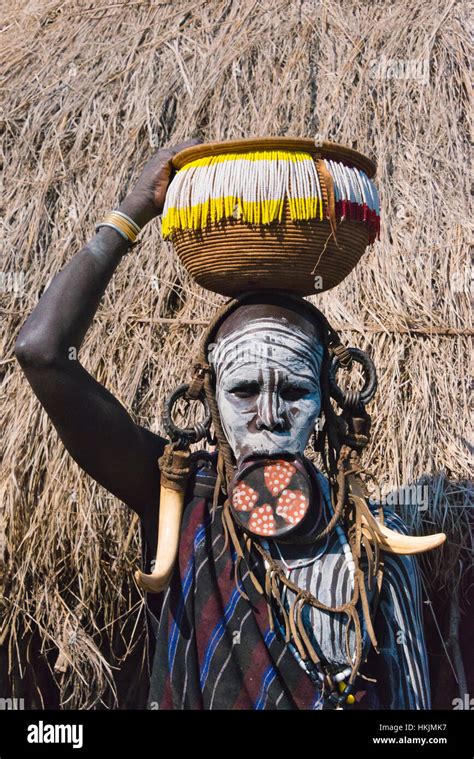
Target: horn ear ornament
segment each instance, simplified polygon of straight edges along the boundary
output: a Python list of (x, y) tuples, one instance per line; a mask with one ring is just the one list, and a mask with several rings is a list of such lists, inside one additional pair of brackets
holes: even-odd
[[(167, 589), (171, 579), (178, 554), (181, 526), (187, 482), (191, 473), (193, 456), (189, 449), (190, 445), (209, 435), (209, 430), (211, 419), (208, 403), (202, 388), (201, 374), (198, 375), (193, 385), (185, 384), (177, 388), (167, 400), (163, 417), (164, 426), (172, 442), (167, 445), (159, 462), (161, 478), (158, 525), (158, 532), (156, 556), (152, 573), (147, 574), (138, 569), (135, 573), (135, 579), (141, 589), (148, 592), (159, 593)], [(180, 399), (186, 401), (197, 400), (201, 402), (204, 408), (204, 420), (185, 430), (177, 426), (173, 420), (174, 406)]]
[[(441, 533), (423, 536), (408, 536), (390, 529), (374, 520), (378, 527), (378, 531), (375, 536), (380, 549), (390, 553), (404, 555), (410, 555), (422, 553), (432, 550), (442, 545), (446, 539), (446, 534)], [(362, 521), (368, 523), (363, 516)]]
[(389, 553), (403, 555), (412, 555), (426, 552), (434, 549), (442, 545), (446, 539), (445, 533), (422, 536), (409, 536), (391, 529), (377, 520), (368, 507), (363, 485), (359, 480), (352, 476), (349, 479), (349, 498), (361, 512), (361, 522), (372, 528), (368, 535), (370, 542), (377, 542), (380, 549)]
[[(158, 530), (158, 539), (156, 557), (152, 574), (147, 574), (139, 570), (135, 571), (135, 579), (141, 589), (148, 592), (157, 593), (164, 591), (169, 585), (178, 553), (180, 530), (184, 504), (185, 482), (183, 482), (177, 490), (162, 484), (160, 490), (160, 500)], [(178, 451), (174, 453), (185, 454), (190, 452)]]
[[(332, 348), (332, 359), (329, 371), (329, 385), (331, 395), (342, 408), (351, 412), (348, 425), (343, 413), (339, 418), (346, 425), (345, 440), (357, 455), (354, 461), (359, 459), (359, 450), (367, 444), (370, 425), (370, 419), (364, 410), (365, 405), (373, 398), (377, 388), (377, 380), (375, 367), (372, 361), (363, 351), (353, 348), (347, 348), (335, 341)], [(378, 545), (379, 549), (393, 554), (408, 555), (423, 553), (434, 549), (442, 545), (446, 539), (445, 533), (421, 536), (409, 536), (391, 529), (375, 518), (368, 505), (368, 497), (363, 481), (353, 474), (348, 474), (347, 478), (349, 499), (360, 514), (361, 523), (367, 527), (366, 533), (369, 540)], [(341, 367), (349, 369), (354, 361), (361, 364), (364, 374), (364, 385), (361, 391), (342, 391), (336, 383), (336, 371)]]

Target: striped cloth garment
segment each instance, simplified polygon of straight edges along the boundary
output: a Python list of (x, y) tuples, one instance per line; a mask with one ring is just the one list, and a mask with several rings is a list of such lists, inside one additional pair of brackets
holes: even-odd
[[(234, 557), (225, 545), (221, 519), (222, 505), (211, 513), (214, 472), (203, 469), (198, 472), (184, 512), (178, 560), (169, 590), (157, 597), (148, 596), (149, 617), (156, 642), (151, 651), (148, 708), (164, 710), (310, 710), (334, 708), (321, 695), (319, 680), (303, 669), (291, 644), (286, 643), (279, 631), (277, 618), (274, 632), (270, 628), (266, 601), (256, 591), (250, 579), (246, 565), (242, 564), (240, 587), (248, 596), (248, 601), (239, 593), (234, 580)], [(358, 677), (356, 683), (356, 702), (352, 709), (430, 709), (428, 671), (422, 626), (420, 586), (416, 562), (412, 557), (386, 556), (384, 579), (375, 622), (380, 654), (375, 655), (364, 635), (368, 659), (361, 671), (377, 678), (377, 684)], [(335, 532), (324, 547), (316, 546), (316, 560), (292, 572), (292, 580), (303, 584), (322, 601), (339, 602), (352, 592), (340, 541)], [(344, 638), (346, 618), (312, 609), (306, 616), (306, 626), (324, 662), (340, 672), (347, 666)], [(150, 560), (156, 549), (156, 516), (149, 515), (142, 523), (144, 571), (150, 571)], [(388, 526), (401, 531), (407, 530), (397, 516), (384, 511)], [(327, 482), (321, 473), (316, 472), (323, 504), (328, 497)], [(251, 570), (261, 579), (264, 570), (256, 561)], [(270, 550), (278, 558), (274, 545)]]

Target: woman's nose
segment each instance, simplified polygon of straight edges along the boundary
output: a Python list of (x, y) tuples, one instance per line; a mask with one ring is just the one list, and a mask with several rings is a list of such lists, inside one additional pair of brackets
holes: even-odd
[(255, 421), (256, 429), (261, 430), (266, 429), (270, 431), (283, 431), (288, 428), (288, 419), (285, 411), (285, 407), (284, 403), (280, 397), (278, 392), (275, 391), (271, 392), (261, 392), (258, 399), (257, 408), (257, 415)]

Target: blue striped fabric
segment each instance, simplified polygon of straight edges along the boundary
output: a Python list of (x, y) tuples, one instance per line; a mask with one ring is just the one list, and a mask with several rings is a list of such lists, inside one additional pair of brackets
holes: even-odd
[[(175, 620), (172, 626), (169, 642), (168, 650), (169, 666), (172, 671), (179, 639), (179, 625), (184, 612), (187, 597), (192, 587), (192, 581), (195, 568), (194, 558), (196, 554), (193, 554), (189, 561), (182, 588), (180, 602)], [(195, 551), (204, 540), (207, 527), (210, 525), (210, 516), (196, 533), (194, 542)]]
[[(259, 696), (254, 705), (254, 710), (263, 710), (266, 702), (268, 691), (273, 681), (275, 680), (277, 672), (273, 664), (271, 664), (265, 672), (263, 676)], [(275, 632), (269, 628), (265, 636), (264, 640), (266, 647), (270, 646), (275, 637)]]
[(208, 645), (206, 649), (206, 653), (203, 665), (201, 668), (200, 683), (202, 689), (205, 686), (212, 658), (217, 648), (220, 641), (225, 633), (226, 627), (236, 608), (239, 600), (241, 596), (239, 590), (236, 588), (233, 593), (230, 600), (225, 609), (224, 615), (214, 629)]
[[(279, 629), (282, 620), (276, 617), (276, 633), (269, 629), (266, 600), (257, 593), (249, 578), (248, 568), (242, 563), (242, 588), (249, 597), (248, 602), (235, 587), (233, 568), (236, 555), (225, 549), (220, 503), (212, 519), (209, 498), (192, 498), (184, 513), (179, 559), (169, 590), (164, 597), (158, 627), (149, 698), (150, 708), (184, 709), (315, 710), (330, 707), (322, 701), (320, 683), (303, 670)], [(374, 624), (381, 655), (369, 655), (362, 669), (365, 675), (378, 677), (375, 687), (362, 680), (356, 680), (357, 700), (355, 708), (426, 709), (430, 707), (428, 670), (422, 623), (420, 583), (416, 559), (385, 554), (384, 579)], [(338, 536), (333, 532), (325, 547), (318, 546), (319, 555), (313, 563), (295, 570), (292, 576), (301, 586), (311, 590), (317, 598), (331, 605), (343, 602), (350, 594), (350, 581)], [(347, 618), (343, 615), (330, 614), (308, 607), (303, 617), (310, 636), (323, 661), (343, 670), (348, 664), (344, 642)], [(402, 532), (407, 528), (395, 514), (384, 510), (387, 525)], [(263, 583), (263, 567), (256, 556), (251, 568)], [(354, 635), (349, 633), (350, 648), (354, 647)], [(324, 478), (323, 493), (328, 493)], [(285, 603), (292, 603), (289, 593)]]

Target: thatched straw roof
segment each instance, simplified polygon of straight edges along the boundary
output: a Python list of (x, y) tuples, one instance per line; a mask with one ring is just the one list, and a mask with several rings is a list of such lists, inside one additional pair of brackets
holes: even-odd
[[(383, 210), (381, 238), (342, 285), (315, 300), (348, 343), (370, 351), (379, 370), (380, 388), (372, 407), (373, 439), (367, 461), (389, 492), (408, 484), (428, 484), (427, 509), (400, 508), (415, 531), (447, 531), (447, 546), (423, 560), (426, 591), (435, 606), (426, 608), (435, 688), (440, 703), (458, 693), (430, 609), (446, 639), (454, 617), (445, 611), (446, 599), (457, 598), (461, 611), (461, 647), (466, 645), (466, 575), (473, 553), (468, 527), (469, 432), (467, 378), (470, 342), (467, 186), (468, 98), (466, 3), (425, 0), (305, 2), (246, 1), (102, 2), (39, 0), (4, 8), (2, 66), (5, 82), (2, 155), (5, 159), (2, 231), (2, 281), (5, 460), (0, 544), (5, 558), (5, 610), (0, 631), (1, 680), (9, 666), (15, 695), (26, 695), (28, 705), (59, 704), (66, 708), (143, 704), (146, 676), (134, 687), (144, 655), (144, 607), (130, 577), (140, 558), (137, 522), (124, 506), (88, 478), (67, 455), (16, 364), (12, 349), (17, 332), (50, 280), (93, 234), (95, 222), (122, 197), (155, 147), (193, 137), (225, 139), (267, 134), (323, 137), (356, 148), (376, 159)], [(146, 229), (142, 244), (126, 257), (112, 281), (80, 356), (83, 365), (130, 409), (137, 421), (159, 432), (162, 398), (184, 378), (201, 330), (218, 300), (193, 285), (160, 235), (159, 222)], [(446, 647), (456, 670), (456, 635)], [(59, 649), (65, 672), (52, 675)], [(439, 666), (445, 667), (446, 694), (437, 678)]]

